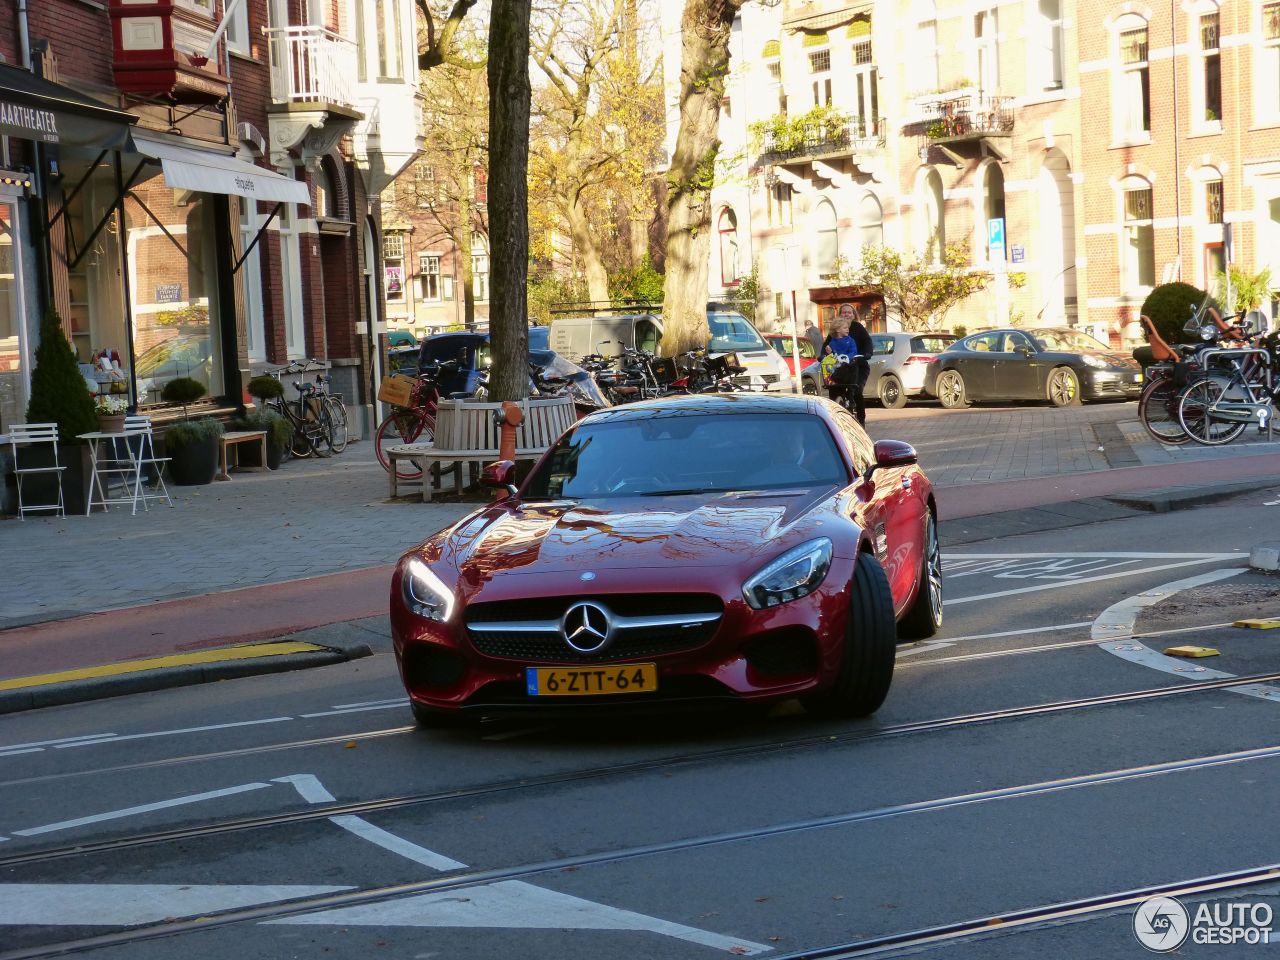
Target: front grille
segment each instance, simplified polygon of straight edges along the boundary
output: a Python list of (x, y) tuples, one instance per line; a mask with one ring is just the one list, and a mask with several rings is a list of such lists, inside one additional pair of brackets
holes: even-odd
[[(465, 614), (468, 634), (474, 647), (483, 655), (529, 662), (587, 663), (648, 658), (691, 650), (708, 642), (716, 631), (724, 607), (717, 596), (704, 594), (668, 594), (664, 595), (610, 595), (591, 597), (534, 598), (472, 605)], [(583, 600), (590, 600), (601, 604), (617, 617), (701, 615), (714, 618), (702, 623), (691, 624), (618, 627), (611, 641), (601, 650), (584, 654), (569, 646), (558, 629), (559, 622), (570, 605)], [(512, 622), (557, 624), (556, 631), (486, 629), (486, 624), (495, 625)]]
[(776, 384), (779, 380), (779, 375), (775, 374), (757, 374), (753, 376), (749, 374), (743, 374), (732, 377), (732, 381), (735, 386), (744, 387), (749, 387), (753, 385), (753, 380), (763, 383), (767, 385)]

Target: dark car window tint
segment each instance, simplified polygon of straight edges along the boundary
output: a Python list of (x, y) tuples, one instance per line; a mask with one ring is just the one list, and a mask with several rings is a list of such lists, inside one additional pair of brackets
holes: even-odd
[(1029, 338), (1025, 335), (1020, 333), (1011, 333), (1006, 336), (1005, 352), (1011, 352), (1019, 348), (1035, 349)]
[(609, 421), (581, 426), (560, 440), (530, 479), (524, 494), (530, 499), (557, 498), (589, 499), (662, 494), (669, 491), (704, 492), (847, 485), (847, 470), (825, 423), (818, 417), (802, 414), (745, 414), (699, 413)]
[(834, 415), (857, 473), (861, 476), (874, 462), (874, 447), (872, 442), (855, 418), (843, 409)]
[(657, 327), (653, 322), (646, 320), (641, 320), (636, 322), (634, 339), (637, 348), (646, 352), (653, 353), (657, 351), (660, 335)]
[(895, 338), (889, 337), (873, 336), (872, 340), (873, 344), (873, 355), (882, 355), (893, 354), (895, 347)]
[(1002, 352), (1003, 334), (999, 333), (987, 333), (970, 337), (964, 342), (968, 349), (980, 352)]
[(946, 349), (954, 343), (955, 337), (931, 336), (918, 336), (911, 339), (911, 353), (940, 353)]

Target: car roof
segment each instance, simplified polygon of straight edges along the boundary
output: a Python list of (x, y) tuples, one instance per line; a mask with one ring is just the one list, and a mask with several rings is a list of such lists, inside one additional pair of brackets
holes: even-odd
[(582, 423), (597, 423), (699, 414), (752, 413), (767, 414), (816, 414), (818, 406), (811, 397), (800, 395), (768, 395), (740, 393), (718, 394), (675, 395), (623, 405), (594, 413), (585, 418)]

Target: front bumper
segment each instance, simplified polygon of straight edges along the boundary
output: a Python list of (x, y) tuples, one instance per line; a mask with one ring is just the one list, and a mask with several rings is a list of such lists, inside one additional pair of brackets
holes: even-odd
[(566, 605), (582, 598), (620, 606), (624, 597), (636, 601), (635, 580), (647, 573), (644, 600), (659, 609), (664, 595), (713, 594), (721, 598), (723, 611), (708, 639), (676, 652), (592, 659), (586, 666), (641, 662), (657, 664), (658, 689), (652, 693), (559, 697), (529, 695), (525, 668), (533, 666), (584, 666), (584, 661), (565, 643), (563, 656), (535, 659), (487, 654), (478, 649), (471, 629), (464, 625), (468, 607), (460, 604), (450, 624), (440, 624), (411, 614), (401, 603), (398, 578), (392, 587), (391, 622), (394, 648), (404, 687), (415, 704), (438, 709), (464, 709), (489, 712), (588, 712), (644, 708), (667, 709), (710, 704), (765, 702), (823, 690), (834, 682), (843, 652), (850, 606), (848, 591), (853, 572), (853, 561), (835, 557), (823, 587), (806, 597), (766, 610), (754, 610), (741, 599), (740, 586), (694, 584), (702, 573), (717, 579), (720, 571), (701, 570), (601, 572), (589, 595), (565, 593), (567, 575), (521, 574), (495, 578), (472, 602), (515, 604), (548, 597), (563, 597)]
[(1081, 385), (1083, 399), (1137, 399), (1143, 387), (1143, 374), (1139, 371), (1088, 370)]

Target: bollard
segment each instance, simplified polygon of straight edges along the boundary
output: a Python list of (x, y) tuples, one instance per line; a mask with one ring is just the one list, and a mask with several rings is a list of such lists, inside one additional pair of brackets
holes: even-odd
[(501, 431), (500, 435), (499, 460), (515, 461), (517, 430), (524, 418), (524, 413), (520, 405), (509, 401), (503, 401), (501, 411), (495, 411), (495, 421), (500, 425)]

